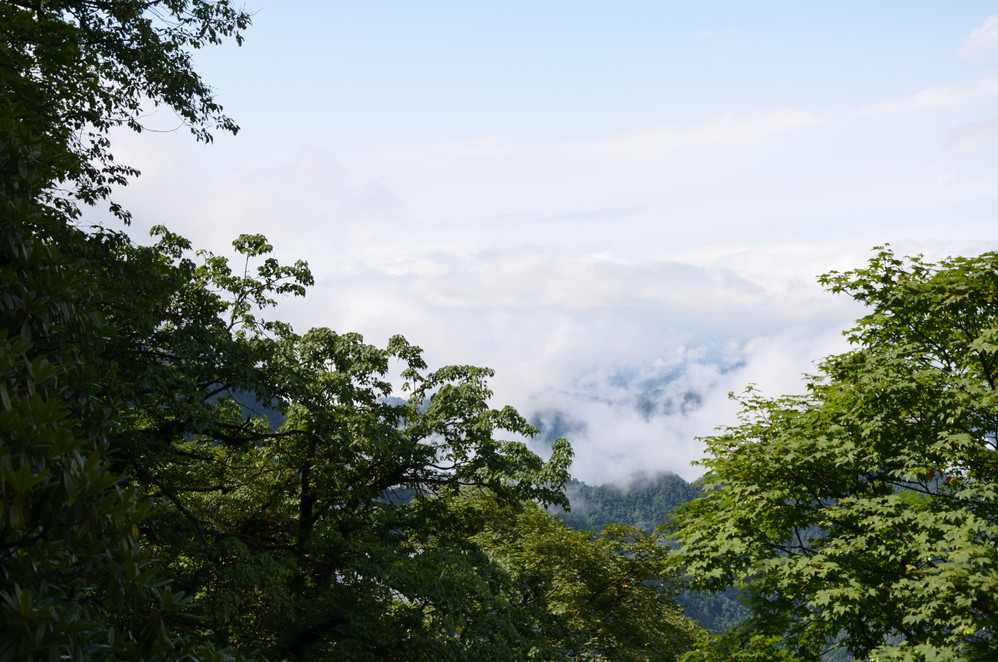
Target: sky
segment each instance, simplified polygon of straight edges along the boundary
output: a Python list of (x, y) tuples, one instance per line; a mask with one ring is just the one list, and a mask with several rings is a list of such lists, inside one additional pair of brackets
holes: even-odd
[(307, 259), (318, 281), (306, 299), (283, 303), (278, 314), (303, 331), (313, 325), (358, 332), (379, 345), (398, 332), (425, 349), (430, 365), (473, 364), (495, 368), (495, 405), (512, 404), (534, 421), (567, 434), (577, 453), (573, 473), (587, 482), (624, 481), (635, 472), (673, 471), (693, 480), (704, 446), (698, 438), (736, 422), (737, 406), (727, 395), (753, 384), (769, 395), (796, 392), (821, 357), (847, 349), (841, 333), (863, 312), (853, 301), (823, 291), (814, 280), (823, 272), (862, 267), (875, 246), (888, 243), (900, 254), (971, 255), (998, 248), (998, 2), (674, 2), (665, 0), (450, 2), (252, 0), (253, 24), (241, 49), (232, 44), (196, 53), (199, 69), (241, 131), (197, 145), (170, 112), (159, 108), (143, 119), (150, 132), (117, 135), (115, 155), (144, 174), (116, 197), (134, 212), (133, 237), (144, 242), (149, 227), (160, 223), (220, 254), (239, 233), (265, 233), (282, 260)]

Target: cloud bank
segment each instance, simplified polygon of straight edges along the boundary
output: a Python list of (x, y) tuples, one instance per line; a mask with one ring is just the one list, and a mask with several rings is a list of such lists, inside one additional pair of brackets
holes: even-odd
[(969, 59), (980, 59), (998, 49), (998, 16), (988, 16), (979, 27), (974, 28), (958, 52), (962, 57)]
[(957, 108), (998, 94), (998, 79), (989, 76), (976, 85), (965, 87), (950, 87), (942, 86), (930, 87), (903, 98), (881, 102), (863, 107), (856, 114), (861, 115), (887, 115), (918, 112), (950, 108)]
[[(951, 123), (959, 107), (997, 92), (990, 79), (976, 86), (936, 88), (880, 105), (868, 113), (792, 110), (730, 113), (606, 136), (521, 143), (500, 137), (457, 139), (388, 154), (340, 155), (316, 145), (269, 147), (264, 143), (221, 141), (208, 153), (164, 135), (157, 150), (145, 150), (144, 137), (128, 136), (120, 145), (121, 160), (139, 165), (148, 175), (118, 197), (135, 212), (134, 235), (141, 240), (147, 227), (160, 222), (219, 253), (240, 232), (267, 234), (283, 259), (308, 259), (319, 282), (307, 298), (283, 304), (280, 314), (302, 329), (315, 325), (360, 332), (376, 344), (399, 332), (424, 348), (431, 366), (465, 362), (495, 368), (495, 404), (512, 404), (543, 427), (539, 451), (554, 433), (569, 437), (576, 449), (575, 475), (589, 482), (622, 481), (636, 471), (670, 470), (695, 479), (703, 445), (695, 439), (734, 421), (737, 406), (726, 397), (753, 382), (770, 395), (797, 391), (816, 360), (844, 348), (841, 332), (860, 312), (847, 299), (822, 292), (813, 279), (824, 271), (862, 266), (872, 244), (890, 240), (901, 253), (927, 252), (930, 257), (979, 251), (993, 235), (994, 186), (988, 170), (971, 168), (964, 156), (996, 135), (990, 123)], [(917, 109), (951, 108), (935, 129), (952, 131), (951, 148), (927, 158), (909, 146), (929, 144)]]
[[(754, 250), (733, 256), (717, 256), (711, 265), (662, 259), (631, 261), (588, 255), (555, 255), (525, 249), (484, 252), (464, 256), (435, 252), (398, 257), (365, 255), (319, 281), (308, 308), (311, 322), (335, 320), (338, 327), (361, 330), (375, 343), (399, 331), (424, 348), (431, 363), (475, 363), (496, 368), (495, 403), (512, 404), (543, 429), (538, 451), (555, 435), (567, 436), (577, 451), (574, 474), (589, 482), (624, 480), (637, 470), (668, 470), (692, 479), (700, 474), (688, 462), (700, 458), (703, 446), (694, 438), (708, 434), (718, 425), (734, 423), (735, 406), (726, 396), (754, 382), (773, 395), (800, 389), (799, 374), (813, 368), (813, 361), (843, 347), (840, 332), (857, 313), (848, 301), (824, 293), (801, 274), (777, 277), (752, 274), (752, 266), (776, 260), (777, 254)], [(809, 259), (829, 257), (799, 254), (799, 267)]]
[(628, 135), (600, 140), (579, 142), (569, 146), (568, 151), (583, 155), (636, 159), (658, 159), (679, 150), (696, 147), (746, 145), (762, 142), (787, 133), (795, 132), (817, 126), (823, 121), (820, 116), (810, 111), (798, 109), (780, 109), (768, 112), (746, 115), (728, 112), (708, 122), (686, 126), (668, 126)]

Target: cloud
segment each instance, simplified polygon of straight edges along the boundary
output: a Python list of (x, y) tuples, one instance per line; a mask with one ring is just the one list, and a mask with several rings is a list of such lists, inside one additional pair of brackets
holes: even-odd
[(757, 278), (752, 269), (778, 258), (773, 254), (716, 255), (710, 264), (668, 259), (636, 260), (524, 247), (461, 253), (431, 248), (385, 246), (380, 250), (342, 252), (310, 296), (310, 322), (333, 324), (339, 329), (360, 331), (374, 343), (400, 331), (425, 349), (429, 364), (470, 363), (495, 367), (495, 405), (511, 404), (533, 421), (558, 421), (577, 451), (574, 472), (589, 483), (623, 479), (635, 470), (669, 470), (694, 479), (699, 472), (688, 464), (704, 452), (695, 437), (711, 433), (715, 426), (734, 423), (736, 407), (726, 396), (755, 381), (773, 395), (799, 389), (797, 376), (841, 340), (839, 333), (856, 316), (851, 301), (824, 293), (814, 282), (815, 263), (828, 264), (827, 257), (796, 250), (796, 262), (787, 259), (782, 277)]
[(947, 141), (947, 149), (955, 151), (960, 151), (974, 148), (987, 143), (998, 141), (998, 121), (985, 122), (968, 124), (959, 127), (952, 132)]
[[(799, 388), (798, 375), (842, 340), (837, 332), (857, 317), (848, 300), (822, 292), (813, 279), (818, 272), (861, 265), (869, 249), (866, 240), (825, 232), (823, 242), (785, 235), (737, 237), (734, 224), (707, 224), (710, 202), (730, 195), (730, 188), (675, 187), (690, 198), (689, 207), (663, 211), (641, 198), (617, 193), (597, 199), (559, 195), (557, 204), (518, 203), (509, 216), (471, 216), (459, 213), (413, 213), (412, 184), (372, 169), (360, 173), (323, 149), (223, 152), (215, 163), (192, 149), (139, 163), (156, 187), (128, 189), (138, 224), (161, 220), (215, 249), (240, 232), (266, 232), (283, 257), (308, 259), (319, 282), (306, 299), (284, 302), (277, 314), (302, 330), (312, 325), (357, 332), (379, 345), (398, 332), (424, 348), (431, 367), (464, 362), (495, 368), (495, 405), (511, 404), (533, 418), (561, 414), (577, 452), (576, 473), (590, 483), (622, 478), (634, 470), (673, 470), (691, 479), (698, 474), (688, 463), (704, 451), (695, 437), (735, 421), (736, 406), (725, 396), (753, 381), (774, 395)], [(687, 144), (742, 144), (718, 128), (720, 120), (688, 128)], [(480, 189), (454, 183), (477, 180), (443, 179), (436, 184), (450, 197), (464, 194), (478, 201)], [(692, 245), (676, 239), (687, 227), (707, 237)], [(731, 204), (733, 219), (753, 229), (741, 205)], [(594, 190), (599, 182), (582, 185), (572, 178), (572, 190)], [(516, 193), (514, 183), (502, 180), (502, 193)], [(755, 139), (774, 129), (756, 126)], [(745, 129), (745, 117), (728, 121)], [(459, 162), (458, 176), (471, 170)], [(772, 212), (763, 203), (759, 215)]]
[(391, 225), (405, 212), (403, 202), (391, 187), (375, 178), (357, 178), (330, 152), (309, 147), (292, 148), (280, 154), (225, 152), (232, 144), (217, 145), (209, 155), (200, 146), (172, 140), (160, 142), (165, 149), (142, 151), (138, 140), (125, 134), (118, 152), (124, 162), (137, 164), (144, 174), (115, 197), (135, 213), (131, 235), (144, 242), (147, 227), (161, 223), (193, 240), (197, 246), (224, 253), (240, 233), (265, 233), (281, 254), (304, 258), (319, 264), (319, 255), (351, 245), (365, 243), (378, 233), (377, 225)]
[[(738, 405), (726, 396), (755, 383), (769, 397), (802, 391), (801, 373), (814, 372), (815, 361), (846, 348), (842, 333), (863, 311), (851, 298), (826, 293), (813, 281), (817, 272), (863, 266), (869, 247), (777, 245), (659, 259), (628, 260), (566, 250), (523, 247), (462, 252), (401, 245), (345, 250), (323, 270), (325, 274), (295, 317), (296, 326), (306, 322), (362, 332), (370, 342), (381, 343), (398, 331), (423, 348), (431, 366), (465, 362), (495, 368), (494, 405), (511, 404), (551, 435), (565, 435), (577, 451), (572, 473), (586, 482), (624, 481), (636, 471), (673, 471), (691, 480), (701, 475), (690, 462), (703, 456), (704, 445), (695, 438), (711, 435), (718, 426), (737, 424)], [(952, 253), (952, 247), (935, 243), (929, 246), (897, 246), (898, 253)], [(546, 440), (541, 438), (534, 447), (543, 452)]]
[(623, 482), (640, 472), (672, 471), (691, 481), (701, 475), (702, 470), (691, 463), (704, 457), (704, 444), (698, 439), (714, 434), (718, 427), (736, 424), (739, 407), (727, 394), (743, 392), (747, 384), (755, 384), (763, 394), (772, 396), (803, 392), (802, 372), (813, 372), (815, 361), (827, 355), (845, 350), (845, 342), (837, 331), (805, 324), (756, 338), (699, 343), (676, 347), (662, 356), (630, 370), (614, 369), (593, 370), (574, 381), (575, 391), (546, 391), (520, 409), (541, 426), (568, 437), (577, 452), (572, 474), (588, 483)]
[(539, 219), (539, 222), (551, 222), (549, 223), (561, 222), (610, 221), (615, 221), (645, 212), (646, 208), (638, 206), (633, 207), (619, 208), (606, 208), (589, 211), (567, 212), (553, 214)]
[(747, 115), (727, 112), (714, 120), (691, 126), (668, 126), (623, 136), (599, 140), (579, 141), (568, 146), (568, 151), (575, 154), (605, 156), (634, 159), (658, 159), (681, 149), (710, 146), (734, 146), (758, 143), (786, 134), (814, 127), (824, 122), (822, 117), (809, 111), (796, 109), (783, 109)]
[[(407, 289), (410, 296), (434, 307), (468, 310), (496, 309), (521, 310), (561, 310), (565, 311), (669, 309), (674, 312), (721, 308), (731, 313), (758, 312), (771, 305), (771, 290), (722, 266), (704, 267), (666, 259), (633, 260), (599, 254), (561, 254), (544, 249), (525, 247), (503, 250), (480, 250), (466, 254), (440, 249), (423, 250), (413, 246), (387, 245), (377, 250), (368, 249), (337, 256), (338, 270), (370, 281), (391, 279), (393, 290)], [(783, 297), (792, 297), (798, 294), (787, 290), (784, 281), (776, 291)]]
[(478, 136), (456, 140), (434, 143), (412, 150), (393, 151), (379, 156), (396, 159), (454, 159), (485, 158), (505, 156), (516, 153), (522, 150), (502, 138), (491, 136)]
[(960, 56), (969, 59), (979, 59), (998, 48), (998, 16), (988, 16), (979, 27), (974, 28), (958, 52)]
[(927, 88), (909, 96), (863, 107), (856, 114), (860, 116), (871, 115), (886, 115), (934, 110), (948, 108), (960, 107), (981, 99), (998, 94), (998, 80), (993, 77), (988, 77), (979, 84), (972, 87), (946, 87), (940, 86)]

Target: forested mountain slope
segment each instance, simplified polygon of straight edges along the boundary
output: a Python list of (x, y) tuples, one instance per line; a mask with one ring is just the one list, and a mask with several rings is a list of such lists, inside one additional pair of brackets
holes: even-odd
[(571, 504), (571, 511), (561, 513), (560, 517), (573, 528), (597, 531), (611, 523), (624, 523), (651, 532), (664, 522), (668, 515), (681, 505), (699, 496), (701, 490), (694, 484), (688, 483), (676, 474), (664, 474), (637, 476), (628, 486), (620, 487), (610, 484), (594, 486), (575, 480), (569, 481), (566, 492)]
[[(594, 486), (575, 480), (569, 481), (566, 491), (571, 504), (571, 511), (560, 511), (559, 517), (570, 526), (578, 530), (600, 531), (607, 525), (615, 523), (638, 527), (650, 533), (667, 523), (674, 510), (701, 495), (699, 486), (671, 473), (636, 476), (626, 487), (607, 484)], [(676, 598), (686, 614), (710, 632), (717, 633), (733, 626), (746, 616), (747, 612), (737, 599), (738, 591), (733, 589), (719, 594), (707, 594), (684, 591)]]

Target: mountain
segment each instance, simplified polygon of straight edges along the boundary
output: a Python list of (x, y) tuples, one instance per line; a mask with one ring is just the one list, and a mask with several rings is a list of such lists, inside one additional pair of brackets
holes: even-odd
[(651, 532), (664, 522), (677, 507), (697, 497), (700, 492), (699, 486), (687, 482), (677, 475), (669, 473), (654, 475), (641, 475), (634, 478), (630, 485), (625, 488), (609, 485), (593, 486), (574, 480), (569, 483), (566, 492), (571, 503), (571, 510), (559, 515), (569, 526), (578, 529), (596, 531), (611, 523), (627, 524)]
[[(572, 510), (559, 513), (559, 517), (574, 529), (598, 531), (610, 523), (624, 524), (637, 527), (649, 532), (668, 522), (671, 514), (680, 506), (701, 494), (699, 486), (671, 473), (636, 476), (626, 488), (608, 484), (595, 486), (572, 480), (566, 490)], [(738, 591), (731, 590), (721, 594), (708, 594), (684, 592), (677, 596), (677, 602), (683, 606), (686, 615), (696, 620), (708, 631), (716, 633), (731, 627), (743, 619), (747, 613), (745, 608), (738, 600)]]

